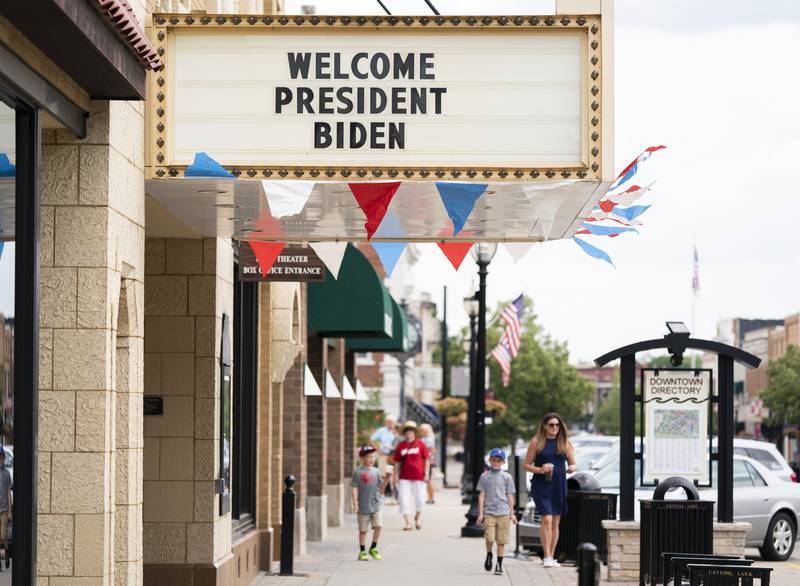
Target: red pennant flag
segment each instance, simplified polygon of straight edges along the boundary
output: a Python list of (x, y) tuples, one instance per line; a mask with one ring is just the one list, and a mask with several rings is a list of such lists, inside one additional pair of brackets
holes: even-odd
[(437, 244), (447, 258), (456, 270), (458, 270), (465, 257), (470, 250), (473, 244), (472, 242), (437, 242)]
[(366, 216), (367, 220), (365, 224), (368, 240), (370, 239), (378, 228), (387, 210), (392, 199), (400, 186), (401, 182), (385, 182), (381, 183), (349, 183), (349, 186), (359, 206)]
[(270, 269), (285, 246), (286, 243), (278, 242), (247, 241), (254, 252), (261, 270), (261, 278), (265, 279)]

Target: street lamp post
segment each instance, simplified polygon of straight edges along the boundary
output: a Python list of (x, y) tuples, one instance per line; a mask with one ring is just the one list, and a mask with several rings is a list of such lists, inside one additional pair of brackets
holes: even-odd
[(468, 347), (469, 385), (467, 420), (464, 436), (462, 486), (462, 504), (470, 504), (472, 496), (472, 472), (471, 467), (472, 457), (473, 435), (471, 431), (474, 425), (475, 382), (476, 364), (475, 365), (477, 335), (476, 330), (479, 307), (477, 292), (471, 296), (464, 298), (464, 309), (469, 317), (470, 323), (469, 329), (470, 335)]
[(462, 537), (483, 537), (485, 528), (477, 523), (479, 513), (477, 483), (484, 468), (485, 438), (485, 387), (486, 349), (486, 283), (487, 269), (497, 249), (497, 244), (481, 242), (474, 245), (471, 251), (471, 255), (478, 265), (479, 285), (478, 292), (478, 301), (477, 338), (475, 364), (474, 415), (472, 427), (469, 431), (473, 434), (473, 441), (471, 453), (472, 492), (470, 507), (466, 515), (467, 523), (461, 530)]

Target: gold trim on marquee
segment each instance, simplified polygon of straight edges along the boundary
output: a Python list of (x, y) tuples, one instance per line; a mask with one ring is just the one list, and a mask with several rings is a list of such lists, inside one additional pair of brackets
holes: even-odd
[(421, 29), (430, 30), (443, 29), (478, 30), (488, 28), (512, 31), (536, 29), (554, 31), (568, 29), (585, 31), (583, 51), (584, 75), (582, 102), (582, 150), (584, 159), (579, 165), (568, 163), (543, 167), (517, 167), (447, 166), (433, 167), (371, 166), (248, 165), (224, 164), (225, 168), (238, 177), (251, 178), (322, 180), (430, 180), (531, 181), (561, 179), (601, 180), (602, 93), (601, 20), (600, 15), (550, 16), (335, 16), (313, 15), (284, 16), (169, 14), (154, 14), (152, 30), (157, 53), (165, 65), (163, 70), (149, 75), (149, 151), (147, 177), (152, 178), (179, 178), (183, 176), (187, 165), (176, 165), (167, 160), (169, 100), (170, 31), (177, 29), (251, 30), (256, 29), (299, 29), (323, 32), (331, 28), (357, 31), (383, 29), (408, 30)]

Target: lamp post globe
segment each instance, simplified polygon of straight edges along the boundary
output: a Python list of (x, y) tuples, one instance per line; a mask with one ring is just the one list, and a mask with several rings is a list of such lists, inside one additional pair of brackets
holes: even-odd
[(479, 512), (477, 484), (484, 469), (485, 437), (485, 392), (486, 344), (486, 283), (487, 269), (497, 250), (497, 243), (479, 242), (474, 245), (470, 252), (478, 267), (479, 285), (477, 295), (478, 308), (475, 357), (473, 362), (475, 369), (471, 375), (473, 383), (467, 433), (471, 436), (469, 461), (468, 466), (471, 472), (471, 483), (470, 508), (466, 515), (467, 523), (461, 530), (462, 537), (481, 537), (485, 534), (483, 525), (477, 523)]
[(479, 264), (485, 263), (487, 265), (491, 262), (497, 250), (497, 243), (487, 242), (477, 242), (470, 250), (470, 254), (474, 261)]

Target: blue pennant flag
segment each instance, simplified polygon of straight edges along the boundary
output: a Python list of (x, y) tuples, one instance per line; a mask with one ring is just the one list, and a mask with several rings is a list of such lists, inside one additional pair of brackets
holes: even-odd
[(594, 258), (598, 259), (603, 260), (614, 266), (614, 264), (611, 258), (607, 253), (583, 240), (575, 237), (572, 239), (582, 248), (585, 253)]
[(606, 226), (596, 225), (592, 223), (583, 223), (582, 227), (592, 234), (600, 236), (615, 236), (627, 232), (639, 232), (633, 228), (618, 226), (620, 227), (610, 226)]
[(388, 278), (391, 276), (396, 265), (406, 245), (404, 242), (373, 242), (372, 244), (386, 272)]
[(453, 236), (457, 235), (462, 229), (465, 223), (472, 211), (477, 200), (484, 192), (489, 185), (485, 184), (463, 183), (435, 182), (445, 208), (454, 226)]
[(401, 224), (397, 216), (392, 209), (389, 209), (380, 224), (373, 237), (388, 238), (402, 238), (406, 236), (406, 233)]
[(15, 165), (11, 163), (6, 153), (0, 153), (0, 177), (15, 177)]
[(214, 177), (235, 178), (235, 176), (223, 168), (219, 163), (203, 152), (199, 152), (195, 154), (194, 162), (186, 168), (185, 177)]
[(631, 221), (645, 212), (652, 205), (637, 205), (623, 208), (621, 207), (614, 207), (611, 213), (612, 214), (625, 219)]

